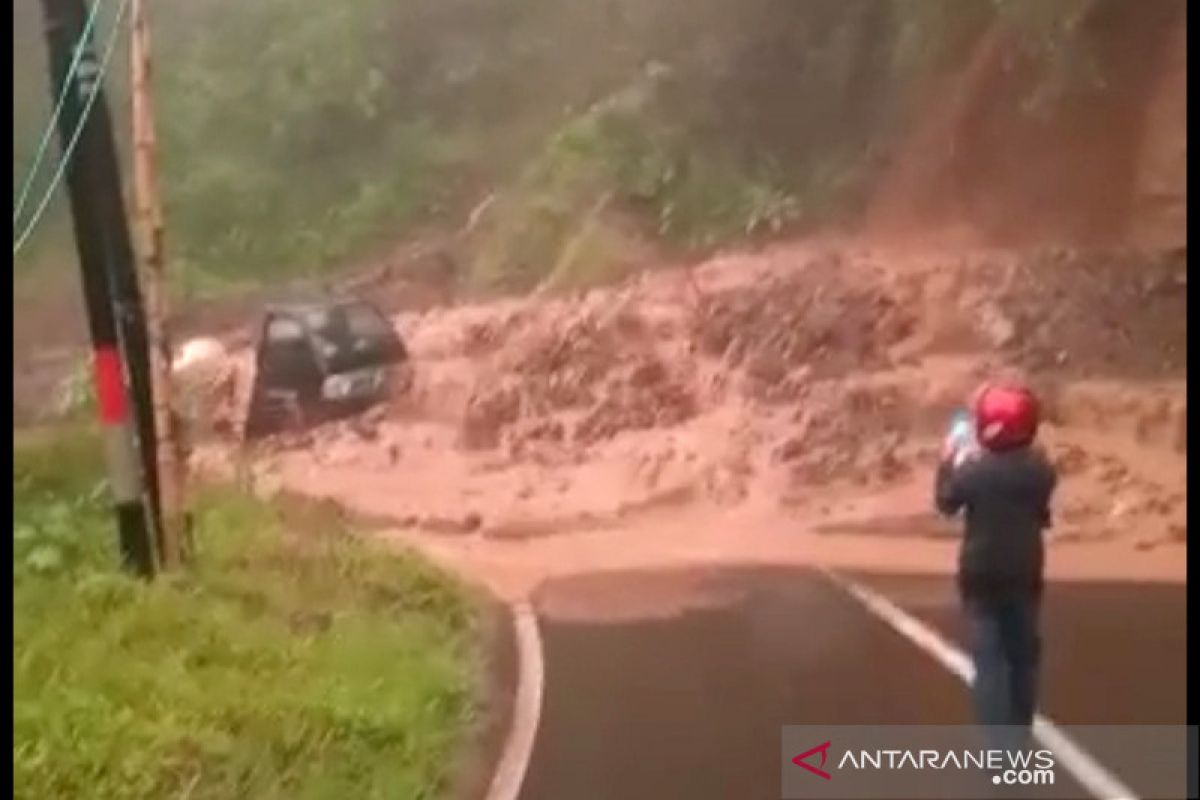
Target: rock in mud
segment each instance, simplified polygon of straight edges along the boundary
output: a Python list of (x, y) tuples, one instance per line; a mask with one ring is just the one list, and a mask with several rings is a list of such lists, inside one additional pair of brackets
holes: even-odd
[(380, 421), (379, 417), (363, 415), (350, 421), (347, 427), (353, 433), (360, 439), (364, 441), (376, 441), (379, 437), (379, 427)]
[(1017, 339), (1017, 325), (993, 303), (985, 303), (978, 310), (977, 322), (980, 332), (992, 347), (998, 349), (1003, 349), (1011, 345)]
[(437, 515), (429, 515), (420, 520), (419, 527), (434, 533), (457, 535), (463, 535), (471, 533), (479, 529), (483, 523), (479, 514), (472, 512), (462, 517), (452, 517)]
[(1086, 471), (1090, 464), (1090, 459), (1086, 451), (1077, 446), (1068, 444), (1058, 449), (1053, 458), (1053, 462), (1060, 475), (1064, 477), (1078, 475)]
[(804, 439), (800, 436), (793, 436), (784, 441), (776, 450), (776, 457), (784, 463), (794, 461), (802, 456), (805, 450), (805, 446)]
[(500, 444), (502, 430), (517, 420), (520, 412), (521, 398), (515, 387), (503, 386), (490, 390), (482, 389), (472, 396), (468, 402), (460, 430), (460, 442), (462, 447), (469, 450), (492, 449)]
[(879, 479), (885, 483), (897, 480), (904, 477), (911, 472), (911, 465), (898, 454), (902, 439), (897, 435), (893, 435), (881, 439), (876, 445), (876, 451), (868, 456), (870, 465), (874, 468)]
[(668, 373), (666, 367), (661, 361), (651, 358), (646, 358), (636, 365), (630, 373), (628, 383), (635, 388), (645, 388), (661, 384), (668, 379)]

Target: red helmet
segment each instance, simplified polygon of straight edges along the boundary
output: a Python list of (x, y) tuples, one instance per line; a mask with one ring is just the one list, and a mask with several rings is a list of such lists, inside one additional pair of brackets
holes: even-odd
[(988, 450), (1003, 450), (1028, 445), (1035, 438), (1039, 423), (1039, 408), (1036, 396), (1027, 388), (1017, 384), (987, 384), (977, 392), (974, 401), (974, 412), (977, 440)]

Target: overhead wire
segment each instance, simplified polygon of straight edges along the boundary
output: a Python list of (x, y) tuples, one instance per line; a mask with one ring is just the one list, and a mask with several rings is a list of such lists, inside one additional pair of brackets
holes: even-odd
[(50, 141), (57, 127), (68, 92), (72, 89), (78, 68), (96, 22), (103, 0), (95, 0), (90, 7), (83, 30), (74, 48), (70, 64), (50, 117), (43, 132), (36, 151), (13, 210), (13, 224), (15, 227), (25, 206), (42, 162), (49, 148)]
[[(71, 136), (64, 148), (58, 167), (31, 218), (20, 235), (14, 237), (13, 255), (16, 255), (29, 239), (49, 204), (58, 185), (61, 181), (85, 126), (93, 106), (102, 89), (104, 79), (121, 30), (121, 25), (129, 4), (129, 0), (121, 0), (90, 92)], [(77, 53), (83, 53), (86, 40), (82, 40), (77, 47)], [(70, 87), (72, 83), (66, 83), (64, 87)]]

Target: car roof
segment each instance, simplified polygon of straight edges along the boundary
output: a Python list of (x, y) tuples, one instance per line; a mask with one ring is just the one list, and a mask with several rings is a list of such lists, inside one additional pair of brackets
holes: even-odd
[(301, 300), (271, 303), (266, 305), (265, 310), (267, 314), (302, 314), (315, 311), (327, 311), (336, 308), (357, 305), (375, 309), (370, 303), (359, 298), (351, 297), (329, 298), (307, 300)]

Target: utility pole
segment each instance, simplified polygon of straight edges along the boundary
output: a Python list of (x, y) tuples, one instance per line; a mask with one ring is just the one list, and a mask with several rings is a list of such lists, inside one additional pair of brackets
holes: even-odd
[(152, 70), (148, 21), (143, 0), (131, 0), (131, 43), (130, 47), (134, 206), (138, 222), (142, 284), (145, 293), (153, 392), (154, 425), (159, 437), (157, 444), (157, 467), (160, 505), (159, 550), (164, 568), (178, 567), (183, 556), (184, 493), (186, 482), (186, 468), (174, 415), (171, 373), (171, 344), (168, 327), (169, 303), (165, 279), (165, 264), (163, 240), (164, 223), (156, 176), (157, 147), (151, 86)]
[[(141, 400), (135, 380), (137, 361), (137, 332), (128, 330), (138, 319), (141, 301), (137, 294), (114, 297), (114, 291), (128, 291), (128, 280), (121, 272), (133, 270), (110, 120), (103, 96), (100, 69), (90, 42), (82, 40), (86, 14), (83, 0), (42, 0), (51, 77), (51, 98), (54, 103), (67, 83), (76, 45), (84, 50), (64, 98), (58, 129), (65, 153), (77, 126), (83, 121), (75, 151), (65, 170), (93, 352), (94, 379), (117, 522), (122, 563), (145, 578), (155, 573), (154, 522), (153, 504), (145, 491), (144, 460), (139, 464), (139, 443), (129, 406)], [(85, 121), (82, 117), (85, 106), (93, 91), (96, 95)], [(144, 434), (140, 442), (143, 456), (148, 448)]]
[[(95, 120), (96, 144), (97, 195), (94, 201), (100, 208), (107, 237), (110, 290), (131, 394), (135, 426), (151, 528), (156, 538), (161, 520), (157, 463), (157, 436), (154, 423), (151, 376), (145, 317), (122, 189), (122, 180), (109, 111), (102, 94), (93, 105), (92, 114)], [(62, 7), (82, 21), (85, 13), (85, 0), (60, 0)], [(83, 139), (78, 146), (83, 149)]]

